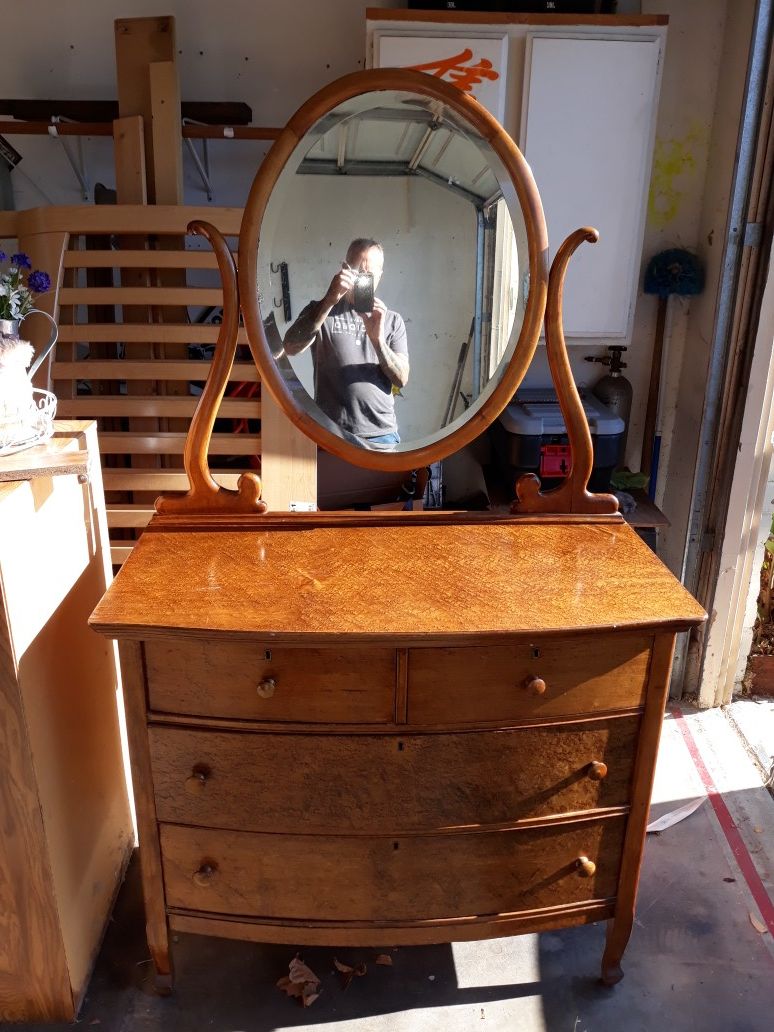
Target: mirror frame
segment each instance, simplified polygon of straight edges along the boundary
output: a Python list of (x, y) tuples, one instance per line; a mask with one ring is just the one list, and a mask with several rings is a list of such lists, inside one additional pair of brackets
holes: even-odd
[[(426, 466), (452, 454), (481, 434), (502, 412), (521, 383), (535, 353), (545, 313), (548, 284), (548, 241), (545, 220), (538, 189), (526, 160), (499, 122), (471, 96), (435, 77), (406, 69), (372, 69), (343, 76), (315, 94), (293, 115), (268, 152), (254, 180), (243, 215), (238, 252), (238, 277), (240, 302), (250, 348), (262, 383), (296, 427), (323, 449), (356, 466), (388, 472), (400, 472)], [(358, 447), (324, 428), (294, 398), (281, 375), (266, 338), (258, 297), (258, 252), (262, 222), (273, 189), (292, 153), (310, 128), (341, 103), (364, 93), (389, 90), (414, 92), (443, 102), (470, 123), (494, 150), (509, 175), (521, 208), (527, 234), (530, 283), (524, 318), (514, 351), (496, 387), (478, 410), (453, 431), (422, 447), (397, 451), (381, 451)]]

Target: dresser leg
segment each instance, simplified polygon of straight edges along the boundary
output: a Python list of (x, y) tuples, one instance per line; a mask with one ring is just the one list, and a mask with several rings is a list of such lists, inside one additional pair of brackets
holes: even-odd
[(154, 989), (159, 996), (167, 996), (172, 993), (174, 985), (174, 975), (168, 941), (168, 933), (163, 938), (163, 943), (158, 942), (152, 943), (149, 935), (149, 942), (154, 970)]
[(172, 973), (164, 973), (156, 972), (154, 976), (154, 989), (157, 995), (164, 997), (172, 995), (173, 990), (173, 977)]
[(624, 973), (620, 963), (629, 940), (633, 924), (633, 913), (625, 915), (616, 916), (608, 925), (605, 949), (603, 956), (601, 970), (601, 980), (604, 985), (611, 987), (615, 985), (623, 979)]

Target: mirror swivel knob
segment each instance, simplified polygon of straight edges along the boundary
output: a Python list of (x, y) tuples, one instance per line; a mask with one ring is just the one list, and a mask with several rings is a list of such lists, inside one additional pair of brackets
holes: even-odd
[(535, 695), (543, 695), (546, 690), (546, 682), (541, 678), (532, 676), (534, 677), (528, 677), (525, 681), (525, 686), (528, 691)]
[(185, 787), (188, 794), (195, 795), (199, 795), (204, 791), (211, 773), (208, 767), (198, 764), (193, 767), (191, 775), (185, 780)]
[(592, 877), (596, 871), (596, 865), (592, 860), (585, 856), (579, 856), (576, 861), (576, 867), (580, 876), (585, 877)]
[(271, 677), (267, 677), (260, 681), (257, 687), (257, 693), (261, 698), (268, 699), (272, 697), (275, 693), (276, 687), (276, 683), (275, 679)]
[(204, 861), (194, 873), (192, 877), (195, 884), (200, 887), (206, 887), (210, 885), (217, 871), (217, 866), (214, 862)]
[(607, 776), (608, 770), (607, 765), (603, 762), (594, 760), (587, 766), (587, 775), (590, 780), (597, 781), (601, 781)]

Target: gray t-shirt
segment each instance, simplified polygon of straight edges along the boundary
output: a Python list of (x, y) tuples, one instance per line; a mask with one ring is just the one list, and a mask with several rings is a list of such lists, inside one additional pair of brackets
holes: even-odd
[[(320, 328), (312, 345), (315, 380), (315, 400), (323, 411), (341, 428), (360, 437), (376, 437), (397, 431), (391, 382), (379, 366), (377, 354), (369, 339), (362, 319), (345, 298), (332, 309)], [(386, 345), (397, 354), (408, 355), (406, 328), (402, 318), (398, 313), (388, 310), (385, 315), (384, 330)], [(319, 302), (311, 302), (300, 315), (299, 319), (313, 310)]]

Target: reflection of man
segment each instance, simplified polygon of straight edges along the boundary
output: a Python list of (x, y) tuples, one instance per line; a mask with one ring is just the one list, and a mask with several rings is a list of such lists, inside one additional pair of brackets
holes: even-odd
[(286, 354), (293, 356), (311, 347), (314, 363), (315, 399), (323, 411), (341, 428), (363, 439), (368, 446), (387, 447), (400, 443), (394, 408), (393, 387), (402, 388), (408, 383), (409, 367), (406, 331), (401, 315), (388, 309), (379, 298), (374, 298), (372, 312), (359, 314), (353, 308), (353, 289), (357, 272), (371, 272), (375, 290), (382, 275), (384, 260), (383, 247), (376, 240), (359, 238), (351, 242), (342, 269), (333, 277), (324, 299), (309, 303), (286, 333), (284, 343)]

